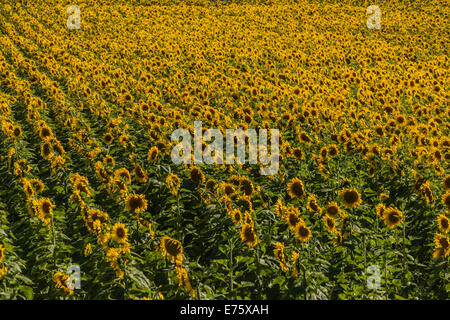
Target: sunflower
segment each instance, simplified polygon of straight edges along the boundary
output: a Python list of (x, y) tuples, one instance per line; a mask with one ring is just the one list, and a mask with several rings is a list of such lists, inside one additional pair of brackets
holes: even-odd
[(126, 206), (126, 210), (131, 211), (137, 214), (147, 209), (147, 200), (145, 199), (145, 195), (141, 194), (131, 194), (126, 197), (125, 202)]
[(322, 210), (322, 209), (319, 205), (317, 200), (316, 195), (313, 194), (309, 196), (307, 200), (307, 209), (311, 212), (321, 214)]
[(161, 249), (162, 253), (169, 256), (169, 258), (178, 263), (182, 262), (182, 258), (183, 248), (181, 242), (175, 239), (173, 239), (167, 236), (163, 236), (161, 240)]
[(53, 150), (52, 146), (50, 142), (47, 141), (42, 144), (41, 145), (41, 154), (43, 158), (47, 160), (51, 159), (52, 156), (53, 158)]
[(240, 190), (243, 191), (246, 196), (250, 196), (253, 194), (254, 190), (254, 188), (252, 183), (249, 178), (244, 177), (240, 179)]
[(450, 191), (447, 191), (442, 197), (442, 202), (447, 208), (447, 212), (450, 213)]
[(280, 217), (284, 219), (286, 211), (284, 206), (283, 206), (281, 198), (279, 198), (275, 204), (276, 214)]
[(253, 224), (245, 223), (242, 227), (240, 237), (241, 235), (241, 240), (246, 243), (249, 247), (255, 247), (258, 241), (254, 228)]
[(114, 169), (115, 165), (115, 161), (113, 157), (109, 155), (106, 155), (103, 159), (103, 163), (106, 167), (110, 169)]
[(33, 200), (33, 202), (38, 218), (48, 225), (50, 224), (51, 220), (52, 212), (53, 214), (52, 208), (55, 207), (50, 200), (50, 199), (46, 198), (42, 198), (38, 200)]
[(111, 132), (110, 134), (109, 132), (104, 135), (103, 140), (105, 144), (109, 145), (113, 142), (114, 138), (114, 137)]
[(302, 160), (304, 158), (304, 154), (301, 148), (293, 148), (292, 151), (292, 155), (298, 160)]
[(379, 203), (376, 207), (376, 212), (379, 218), (382, 220), (384, 215), (384, 212), (386, 209), (385, 205), (383, 203)]
[(192, 166), (190, 170), (190, 179), (195, 183), (204, 183), (205, 179), (204, 175), (200, 168), (196, 166)]
[(303, 223), (298, 223), (295, 232), (296, 230), (296, 235), (299, 240), (303, 242), (307, 242), (312, 236), (311, 230)]
[(171, 174), (168, 175), (166, 179), (166, 183), (169, 187), (170, 190), (173, 195), (177, 195), (178, 191), (178, 190), (180, 187), (180, 180), (176, 175), (171, 173)]
[(333, 243), (336, 245), (341, 244), (343, 240), (343, 238), (341, 232), (337, 231), (335, 233), (337, 237), (333, 240)]
[(149, 150), (148, 154), (147, 159), (150, 163), (156, 161), (159, 153), (158, 147), (157, 146), (154, 146)]
[(26, 195), (27, 199), (32, 199), (34, 196), (34, 189), (33, 189), (31, 184), (29, 180), (24, 179), (23, 182), (23, 189)]
[(335, 218), (340, 215), (341, 211), (337, 203), (338, 202), (331, 202), (326, 206), (325, 211), (326, 215), (327, 215), (332, 218)]
[(217, 187), (217, 185), (215, 181), (211, 179), (207, 180), (207, 181), (205, 185), (205, 189), (210, 192), (213, 193), (214, 193)]
[(336, 228), (336, 223), (334, 219), (333, 218), (328, 216), (329, 215), (324, 215), (323, 220), (324, 223), (327, 229), (330, 233), (335, 233), (336, 231), (335, 226)]
[(329, 156), (334, 157), (338, 155), (339, 153), (337, 146), (334, 144), (332, 144), (328, 146), (328, 155), (331, 155)]
[(144, 183), (148, 180), (148, 175), (146, 171), (137, 163), (135, 163), (134, 166), (133, 173), (136, 178), (139, 182)]
[(56, 283), (56, 287), (63, 290), (65, 294), (71, 295), (73, 294), (73, 290), (69, 288), (67, 283), (70, 277), (60, 272), (56, 272), (53, 277), (53, 281)]
[(88, 243), (85, 247), (84, 251), (84, 255), (85, 257), (89, 256), (92, 252), (92, 247), (90, 243)]
[(22, 133), (22, 129), (18, 126), (14, 127), (12, 131), (13, 137), (15, 139), (19, 139), (21, 137)]
[(438, 219), (438, 225), (440, 230), (444, 233), (448, 233), (450, 230), (450, 222), (448, 218), (444, 215), (440, 214), (442, 215), (439, 215), (437, 221)]
[(236, 193), (236, 190), (232, 184), (226, 183), (222, 183), (222, 189), (225, 195), (229, 197), (230, 197)]
[(116, 181), (120, 181), (126, 184), (127, 185), (131, 183), (131, 176), (129, 172), (126, 168), (119, 168), (121, 169), (117, 169), (114, 173), (114, 177)]
[(399, 225), (400, 224), (402, 220), (403, 214), (401, 211), (396, 208), (391, 207), (384, 210), (383, 215), (383, 220), (386, 225), (390, 228), (392, 229)]
[(39, 134), (42, 140), (44, 140), (48, 139), (53, 136), (52, 129), (45, 125), (41, 127), (39, 131)]
[(4, 253), (5, 249), (1, 243), (0, 246), (0, 264), (1, 264), (4, 258)]
[(290, 198), (296, 198), (299, 200), (306, 196), (306, 192), (302, 181), (301, 180), (297, 178), (293, 178), (288, 184), (288, 187), (287, 187), (289, 195), (292, 197)]
[(113, 239), (117, 241), (119, 243), (123, 244), (127, 242), (128, 232), (128, 230), (123, 223), (117, 223), (113, 226), (112, 235)]
[(442, 181), (442, 185), (443, 185), (446, 191), (450, 191), (450, 174), (446, 176), (445, 176)]
[(233, 223), (236, 225), (240, 224), (242, 221), (242, 214), (240, 210), (238, 209), (234, 209), (229, 213), (231, 216)]
[(280, 263), (280, 268), (281, 266), (282, 271), (287, 272), (289, 269), (286, 264), (285, 255), (284, 251), (285, 247), (283, 243), (279, 242), (277, 242), (273, 251), (274, 255), (276, 258)]
[(298, 209), (294, 207), (289, 207), (285, 215), (285, 218), (291, 230), (295, 230), (296, 226), (300, 223), (303, 223), (303, 220), (299, 217), (300, 213)]
[(350, 208), (355, 208), (359, 205), (360, 205), (362, 201), (360, 195), (356, 189), (352, 188), (353, 189), (342, 189), (340, 192), (341, 197), (345, 207)]
[(33, 189), (36, 193), (41, 193), (44, 189), (45, 187), (41, 180), (35, 178), (30, 180), (29, 181), (29, 182)]
[(433, 257), (436, 259), (442, 256), (447, 257), (450, 255), (450, 241), (448, 237), (444, 235), (436, 233), (434, 237), (435, 247), (437, 250), (433, 253)]

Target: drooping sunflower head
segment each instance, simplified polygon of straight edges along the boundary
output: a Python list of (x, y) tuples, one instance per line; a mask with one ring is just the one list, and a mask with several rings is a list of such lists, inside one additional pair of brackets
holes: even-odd
[(126, 168), (119, 168), (121, 169), (117, 169), (114, 173), (114, 176), (116, 180), (117, 181), (121, 181), (125, 183), (126, 184), (130, 184), (131, 182), (131, 176), (129, 172)]
[(240, 189), (243, 191), (246, 196), (250, 196), (253, 194), (254, 190), (253, 184), (252, 184), (251, 180), (245, 177), (244, 177), (240, 179)]
[(203, 183), (205, 179), (204, 175), (200, 168), (196, 166), (193, 166), (190, 170), (190, 179), (195, 183)]
[(1, 243), (0, 246), (0, 264), (1, 264), (4, 258), (4, 251), (5, 249)]
[(147, 159), (149, 162), (153, 162), (156, 161), (159, 153), (158, 147), (154, 146), (149, 150), (148, 154)]
[(41, 154), (43, 158), (48, 160), (49, 159), (53, 156), (53, 150), (52, 146), (50, 142), (46, 141), (41, 146)]
[(323, 218), (324, 223), (327, 229), (330, 233), (334, 233), (335, 231), (336, 224), (335, 220), (327, 215), (326, 214)]
[(249, 247), (253, 247), (257, 244), (258, 240), (256, 234), (254, 230), (254, 226), (251, 224), (246, 223), (242, 226), (241, 233), (241, 240), (246, 243)]
[(31, 186), (36, 193), (41, 193), (44, 189), (45, 187), (43, 183), (38, 179), (34, 178), (29, 181)]
[(379, 203), (376, 207), (376, 212), (379, 218), (382, 219), (383, 219), (385, 209), (386, 209), (385, 205), (383, 203)]
[(350, 189), (344, 189), (340, 191), (340, 193), (342, 200), (344, 204), (347, 208), (354, 208), (361, 204), (362, 201), (360, 195), (356, 189), (352, 188)]
[(183, 248), (181, 242), (175, 239), (173, 239), (167, 236), (164, 236), (161, 240), (161, 249), (163, 253), (163, 254), (167, 254), (172, 260), (176, 261), (180, 261), (182, 260), (182, 256)]
[(127, 241), (128, 234), (128, 230), (123, 223), (116, 223), (113, 227), (112, 235), (115, 240), (119, 243), (126, 243)]
[(145, 195), (141, 194), (130, 194), (125, 198), (126, 209), (135, 213), (139, 213), (146, 210), (147, 208), (147, 200), (145, 199)]
[(306, 194), (305, 189), (303, 183), (300, 179), (296, 178), (293, 178), (289, 184), (288, 182), (288, 191), (289, 195), (293, 198), (302, 199)]
[(179, 187), (180, 189), (180, 179), (174, 174), (170, 173), (167, 177), (166, 179), (166, 183), (169, 187), (170, 190), (173, 195), (176, 195), (178, 192)]
[(213, 193), (215, 192), (217, 185), (215, 181), (211, 179), (210, 179), (208, 180), (207, 181), (205, 187), (206, 190)]
[(298, 209), (294, 207), (289, 207), (285, 216), (287, 222), (291, 230), (295, 230), (295, 229), (298, 224), (299, 223), (303, 221), (300, 217), (299, 218), (300, 213)]
[(31, 184), (29, 180), (24, 179), (23, 182), (23, 189), (27, 197), (27, 199), (30, 199), (34, 197), (34, 189), (33, 189)]
[(135, 163), (134, 166), (133, 173), (136, 178), (139, 182), (146, 182), (148, 179), (148, 175), (146, 171), (137, 163)]
[(322, 212), (322, 208), (319, 205), (316, 195), (313, 194), (308, 197), (307, 205), (307, 209), (312, 212), (320, 214)]

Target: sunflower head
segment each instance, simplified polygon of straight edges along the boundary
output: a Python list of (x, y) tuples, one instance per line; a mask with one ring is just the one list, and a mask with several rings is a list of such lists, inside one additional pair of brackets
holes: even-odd
[(320, 214), (322, 212), (322, 208), (320, 207), (316, 197), (317, 196), (313, 194), (308, 197), (307, 205), (307, 209), (312, 212)]
[(145, 195), (141, 194), (131, 194), (126, 197), (125, 201), (126, 207), (127, 210), (133, 212), (137, 214), (147, 209), (147, 200), (145, 199)]
[(327, 215), (326, 214), (323, 218), (323, 223), (324, 221), (325, 226), (330, 233), (334, 233), (335, 231), (336, 224), (335, 220)]
[(403, 213), (399, 210), (396, 208), (387, 208), (383, 213), (383, 220), (386, 225), (390, 228), (392, 229), (398, 226), (402, 221)]
[(241, 240), (246, 243), (249, 247), (255, 247), (258, 241), (253, 225), (248, 223), (246, 223), (242, 226), (241, 233)]
[(302, 199), (306, 194), (305, 189), (303, 183), (300, 179), (296, 178), (293, 178), (289, 184), (288, 182), (288, 192), (292, 199), (293, 198)]
[(173, 239), (167, 236), (164, 236), (161, 240), (161, 249), (163, 253), (163, 254), (167, 254), (170, 258), (176, 262), (178, 262), (182, 261), (182, 256), (183, 248), (181, 242), (175, 239)]
[(439, 228), (442, 232), (447, 233), (450, 231), (450, 222), (448, 218), (444, 215), (440, 214), (438, 218), (438, 224)]
[(312, 236), (311, 230), (303, 223), (298, 223), (298, 224), (295, 231), (296, 231), (296, 235), (299, 240), (303, 242), (307, 242)]
[(442, 185), (443, 185), (446, 191), (450, 191), (450, 174), (446, 176), (445, 176), (442, 181)]
[(340, 215), (340, 209), (337, 203), (336, 202), (332, 202), (328, 204), (325, 210), (326, 215), (327, 215), (333, 219)]
[(112, 235), (113, 239), (117, 241), (119, 243), (123, 244), (127, 242), (128, 232), (128, 230), (123, 223), (117, 223), (113, 226)]
[(346, 208), (354, 208), (361, 204), (362, 201), (360, 195), (356, 189), (352, 188), (350, 189), (344, 189), (340, 191), (341, 198)]

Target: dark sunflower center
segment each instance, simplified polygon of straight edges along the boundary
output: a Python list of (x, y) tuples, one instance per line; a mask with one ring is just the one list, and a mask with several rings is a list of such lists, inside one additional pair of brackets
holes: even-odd
[(354, 191), (349, 191), (344, 193), (344, 200), (348, 203), (352, 204), (357, 202), (358, 200), (358, 194)]

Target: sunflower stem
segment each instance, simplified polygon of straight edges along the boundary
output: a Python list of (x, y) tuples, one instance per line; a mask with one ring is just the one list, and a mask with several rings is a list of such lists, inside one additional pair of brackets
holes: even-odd
[(54, 228), (54, 221), (53, 212), (51, 215), (51, 223), (52, 237), (53, 247), (52, 251), (53, 261), (54, 267), (56, 267), (56, 236)]

